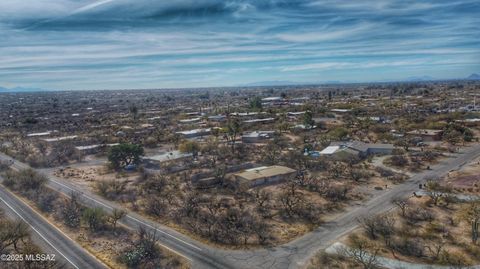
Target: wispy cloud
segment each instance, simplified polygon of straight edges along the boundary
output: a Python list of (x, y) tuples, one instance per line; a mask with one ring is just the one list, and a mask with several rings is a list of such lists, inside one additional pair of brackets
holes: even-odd
[(375, 1), (291, 0), (187, 0), (167, 1), (145, 0), (1, 0), (0, 8), (0, 84), (33, 86), (37, 87), (79, 89), (92, 88), (185, 87), (246, 84), (250, 82), (269, 80), (299, 80), (303, 81), (336, 80), (376, 80), (380, 78), (399, 79), (419, 74), (440, 77), (466, 76), (470, 73), (480, 71), (480, 4), (477, 0)]

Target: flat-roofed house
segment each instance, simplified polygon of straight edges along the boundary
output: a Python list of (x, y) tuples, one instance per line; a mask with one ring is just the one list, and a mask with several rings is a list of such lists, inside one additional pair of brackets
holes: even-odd
[(211, 128), (207, 128), (205, 129), (197, 129), (185, 131), (179, 131), (175, 133), (181, 135), (185, 138), (192, 138), (204, 136), (212, 134), (211, 133)]
[(360, 155), (358, 151), (351, 149), (350, 148), (338, 145), (330, 145), (318, 153), (319, 156), (325, 156), (336, 159), (345, 159), (351, 156), (353, 156), (357, 157)]
[(270, 123), (275, 121), (275, 118), (271, 118), (272, 117), (268, 118), (266, 118), (254, 119), (248, 120), (242, 121), (247, 124), (264, 123)]
[(95, 154), (99, 152), (103, 149), (114, 146), (119, 145), (119, 143), (114, 143), (110, 144), (99, 144), (83, 146), (76, 146), (75, 148), (85, 154)]
[(51, 143), (52, 142), (58, 142), (62, 141), (71, 140), (78, 138), (78, 136), (76, 135), (72, 135), (70, 136), (58, 137), (50, 138), (46, 138), (42, 139), (43, 141)]
[(160, 169), (162, 164), (167, 162), (183, 160), (188, 158), (192, 158), (194, 154), (188, 153), (183, 153), (177, 150), (173, 150), (175, 151), (161, 152), (159, 153), (154, 155), (148, 156), (142, 158), (144, 166), (151, 169)]
[(191, 118), (179, 120), (179, 123), (185, 124), (189, 124), (199, 122), (201, 121), (201, 118), (199, 117), (195, 117), (197, 118)]
[(275, 165), (273, 166), (265, 166), (254, 168), (248, 169), (238, 173), (233, 174), (235, 181), (238, 186), (242, 186), (247, 188), (251, 188), (259, 186), (277, 184), (293, 178), (296, 174), (296, 170), (287, 167)]
[(333, 142), (327, 147), (323, 150), (318, 153), (321, 155), (339, 156), (354, 155), (364, 157), (370, 155), (380, 155), (391, 154), (395, 147), (391, 144), (384, 144), (366, 143), (359, 141), (349, 141), (347, 142)]
[(462, 124), (464, 124), (466, 126), (471, 127), (480, 126), (480, 118), (471, 118), (473, 119), (457, 120), (455, 121)]
[(270, 139), (273, 138), (275, 131), (255, 131), (250, 133), (242, 135), (242, 142), (245, 143), (260, 143)]
[(224, 115), (212, 115), (214, 116), (209, 116), (208, 119), (209, 121), (216, 122), (221, 122), (226, 121), (227, 117)]

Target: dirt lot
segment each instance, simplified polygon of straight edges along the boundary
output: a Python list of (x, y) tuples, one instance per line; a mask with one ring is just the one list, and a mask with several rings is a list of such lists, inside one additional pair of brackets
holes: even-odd
[(66, 179), (77, 185), (94, 192), (96, 182), (103, 181), (117, 180), (123, 182), (132, 182), (138, 177), (139, 173), (137, 172), (128, 172), (116, 173), (110, 170), (103, 165), (90, 165), (92, 166), (72, 167), (60, 168), (54, 171), (53, 175), (60, 178)]
[[(352, 233), (370, 242), (380, 249), (380, 256), (413, 263), (426, 264), (440, 264), (444, 265), (448, 264), (452, 265), (447, 256), (456, 261), (461, 260), (466, 265), (473, 265), (480, 264), (480, 246), (471, 244), (470, 229), (470, 225), (463, 220), (460, 213), (461, 209), (465, 205), (461, 203), (450, 204), (449, 206), (434, 206), (430, 204), (430, 198), (426, 196), (408, 199), (410, 203), (409, 208), (421, 207), (432, 213), (433, 219), (429, 221), (420, 221), (414, 224), (407, 224), (401, 216), (399, 210), (392, 214), (396, 219), (395, 225), (396, 233), (392, 240), (418, 240), (423, 247), (423, 255), (419, 257), (403, 254), (398, 251), (393, 251), (386, 246), (381, 237), (376, 240), (369, 239), (362, 228), (357, 229)], [(433, 253), (442, 243), (442, 247), (438, 258), (435, 258)], [(345, 244), (349, 244), (348, 236), (345, 236), (341, 241)]]
[(450, 172), (448, 176), (443, 179), (444, 183), (449, 185), (453, 187), (455, 191), (462, 193), (473, 194), (480, 194), (480, 158), (476, 159), (463, 167), (458, 171)]

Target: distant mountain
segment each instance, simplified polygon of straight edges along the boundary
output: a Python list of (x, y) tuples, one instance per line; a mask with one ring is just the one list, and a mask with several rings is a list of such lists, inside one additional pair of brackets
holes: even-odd
[(430, 76), (412, 76), (414, 77), (409, 77), (405, 80), (408, 81), (431, 81), (436, 79)]
[(262, 81), (260, 82), (255, 82), (243, 85), (246, 86), (281, 86), (296, 85), (303, 84), (301, 83), (289, 81)]
[(340, 84), (344, 83), (341, 81), (333, 80), (331, 81), (325, 81), (321, 83), (323, 84)]
[(468, 77), (466, 78), (469, 80), (480, 80), (480, 75), (475, 73), (472, 74)]
[(18, 87), (10, 88), (0, 87), (0, 92), (38, 92), (47, 91), (51, 91), (53, 90), (38, 88), (22, 87)]

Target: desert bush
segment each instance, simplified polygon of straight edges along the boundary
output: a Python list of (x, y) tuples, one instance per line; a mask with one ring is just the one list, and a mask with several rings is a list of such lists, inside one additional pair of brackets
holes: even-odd
[(403, 155), (394, 155), (388, 159), (390, 160), (390, 161), (392, 165), (400, 167), (403, 167), (407, 165), (408, 163), (408, 159)]
[(64, 200), (60, 207), (60, 213), (64, 223), (68, 226), (72, 228), (76, 228), (80, 226), (82, 208), (78, 200), (79, 199), (79, 195), (75, 193), (72, 193), (70, 197), (65, 199)]
[(326, 189), (324, 193), (323, 192), (324, 197), (328, 199), (329, 200), (334, 202), (347, 200), (347, 195), (350, 189), (346, 186), (331, 186), (330, 188)]
[(321, 252), (314, 257), (307, 268), (308, 269), (329, 268), (336, 269), (353, 268), (354, 264), (346, 257), (340, 254), (332, 254), (324, 252)]
[(429, 211), (421, 207), (416, 206), (418, 207), (409, 208), (406, 212), (406, 216), (405, 217), (407, 221), (408, 222), (412, 224), (416, 223), (420, 221), (432, 221), (434, 217), (432, 213)]
[(103, 210), (102, 208), (85, 208), (82, 213), (82, 220), (87, 224), (89, 228), (92, 232), (96, 232), (101, 230), (105, 228), (107, 220), (107, 215)]
[(144, 268), (146, 265), (149, 268), (160, 268), (160, 264), (162, 256), (160, 251), (157, 245), (159, 239), (156, 232), (150, 232), (141, 226), (137, 232), (138, 238), (139, 239), (134, 242), (120, 255), (119, 260), (130, 268)]
[(375, 169), (379, 174), (382, 177), (386, 177), (384, 178), (390, 177), (396, 174), (395, 173), (395, 172), (389, 169), (386, 169), (382, 167), (376, 167), (376, 169)]
[(39, 209), (45, 212), (50, 212), (54, 210), (55, 204), (59, 197), (57, 193), (53, 191), (46, 189), (43, 191), (37, 196), (36, 203), (38, 205)]
[(387, 214), (382, 214), (384, 215), (367, 216), (360, 219), (358, 221), (364, 230), (365, 234), (371, 239), (375, 240), (379, 236), (383, 237), (386, 245), (388, 245), (392, 236), (394, 235), (395, 231), (395, 218)]
[(420, 240), (416, 239), (404, 238), (402, 238), (398, 240), (393, 240), (391, 243), (390, 248), (405, 256), (417, 257), (419, 258), (424, 256), (424, 246)]
[(469, 264), (465, 256), (461, 253), (456, 252), (452, 252), (444, 250), (440, 255), (439, 258), (439, 264), (446, 265), (450, 267), (451, 268), (463, 268)]
[(98, 181), (95, 185), (97, 192), (102, 196), (109, 199), (114, 200), (119, 196), (122, 194), (124, 194), (127, 186), (128, 182), (123, 180), (111, 179), (113, 180), (102, 180)]
[(447, 231), (446, 227), (439, 223), (435, 222), (431, 222), (426, 225), (425, 230), (423, 234), (423, 237), (429, 239), (435, 239), (439, 237), (440, 236), (447, 234), (448, 230)]
[(23, 169), (25, 170), (16, 171), (10, 170), (5, 173), (5, 177), (4, 184), (8, 187), (14, 190), (20, 191), (22, 193), (26, 193), (32, 190), (38, 190), (44, 186), (48, 180), (46, 176), (38, 173), (32, 169)]

